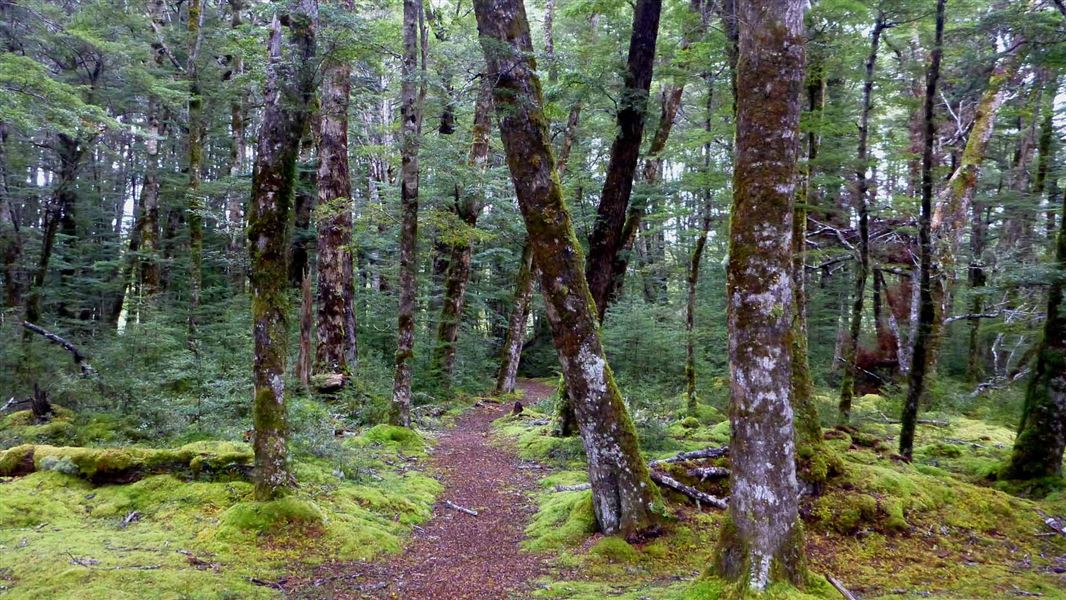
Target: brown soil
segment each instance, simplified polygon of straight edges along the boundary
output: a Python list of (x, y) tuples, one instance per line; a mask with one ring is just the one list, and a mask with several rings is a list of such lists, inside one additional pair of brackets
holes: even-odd
[[(507, 414), (513, 406), (485, 403), (460, 416), (453, 428), (442, 433), (429, 462), (433, 473), (445, 486), (430, 521), (416, 530), (404, 553), (378, 562), (336, 562), (320, 566), (309, 573), (294, 574), (283, 583), (289, 596), (303, 598), (369, 598), (415, 600), (484, 600), (528, 597), (533, 580), (545, 572), (545, 558), (520, 550), (524, 529), (535, 510), (528, 493), (536, 488), (537, 470), (523, 468), (513, 449), (496, 441), (492, 431), (492, 421)], [(534, 381), (519, 381), (526, 402), (533, 403), (553, 392), (551, 387)], [(477, 511), (477, 517), (449, 508), (444, 501)]]

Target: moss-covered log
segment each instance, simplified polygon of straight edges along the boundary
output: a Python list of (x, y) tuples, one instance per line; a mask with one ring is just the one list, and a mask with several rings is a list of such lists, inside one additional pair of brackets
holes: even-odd
[(639, 451), (634, 428), (605, 357), (598, 331), (597, 313), (584, 272), (584, 259), (557, 175), (527, 18), (522, 0), (476, 0), (474, 7), (490, 77), (495, 81), (494, 96), (508, 164), (537, 265), (553, 337), (586, 450), (595, 514), (601, 530), (608, 534), (638, 535), (656, 526), (656, 507), (661, 501)]
[(174, 449), (61, 447), (29, 444), (17, 446), (0, 452), (0, 477), (17, 477), (40, 471), (56, 471), (81, 478), (98, 485), (131, 483), (147, 476), (166, 473), (190, 478), (227, 476), (245, 479), (251, 475), (253, 458), (251, 450), (244, 444), (198, 442)]

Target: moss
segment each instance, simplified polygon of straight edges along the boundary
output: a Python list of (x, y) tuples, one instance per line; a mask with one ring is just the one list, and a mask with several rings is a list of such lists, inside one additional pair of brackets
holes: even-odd
[(389, 445), (401, 449), (411, 451), (423, 451), (426, 443), (418, 433), (408, 428), (393, 425), (381, 424), (368, 430), (363, 436), (366, 441), (380, 444)]
[(533, 551), (542, 551), (553, 550), (576, 545), (597, 530), (590, 491), (576, 491), (574, 492), (546, 492), (541, 495), (538, 512), (526, 529), (527, 540), (523, 544), (526, 549)]
[(697, 417), (693, 416), (689, 416), (681, 420), (679, 424), (682, 428), (689, 429), (694, 429), (699, 427), (701, 423)]
[(810, 516), (836, 532), (843, 534), (851, 533), (857, 530), (862, 523), (872, 521), (877, 517), (878, 505), (877, 499), (867, 494), (858, 494), (842, 492), (833, 492), (819, 497), (814, 503)]
[(321, 510), (313, 503), (293, 497), (287, 497), (267, 502), (246, 502), (235, 504), (222, 514), (220, 535), (226, 535), (226, 527), (241, 530), (250, 530), (262, 533), (277, 531), (288, 525), (320, 525), (324, 518)]
[(635, 563), (639, 560), (640, 556), (639, 552), (625, 540), (619, 537), (613, 536), (606, 536), (601, 539), (592, 546), (589, 550), (589, 554), (607, 562), (625, 564), (630, 564)]

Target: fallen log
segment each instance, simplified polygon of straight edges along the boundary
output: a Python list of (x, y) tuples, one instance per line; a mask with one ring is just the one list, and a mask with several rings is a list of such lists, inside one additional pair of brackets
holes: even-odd
[(650, 461), (647, 466), (652, 467), (664, 464), (681, 462), (690, 460), (701, 459), (720, 458), (728, 455), (729, 451), (728, 446), (723, 446), (719, 447), (712, 447), (698, 450), (682, 452), (668, 458)]
[(858, 600), (858, 598), (845, 588), (842, 583), (831, 575), (826, 574), (826, 579), (841, 595), (846, 600)]
[(591, 483), (581, 483), (583, 484), (565, 485), (558, 485), (554, 487), (554, 491), (557, 492), (582, 491), (591, 489)]
[(52, 342), (59, 345), (68, 351), (71, 355), (76, 365), (80, 368), (83, 377), (88, 378), (95, 377), (96, 372), (87, 360), (87, 357), (81, 353), (79, 349), (67, 340), (35, 324), (24, 320), (23, 327), (27, 330), (42, 336)]
[(668, 476), (656, 471), (651, 471), (650, 475), (653, 482), (659, 485), (673, 490), (687, 497), (696, 502), (698, 506), (704, 504), (721, 509), (726, 509), (728, 505), (727, 500), (714, 496), (682, 483)]
[(251, 476), (253, 455), (250, 450), (238, 449), (223, 444), (218, 447), (207, 447), (201, 442), (174, 449), (62, 447), (26, 444), (0, 451), (0, 477), (17, 477), (40, 471), (55, 471), (84, 479), (96, 485), (132, 483), (150, 475), (169, 474), (193, 478), (208, 476), (247, 479)]

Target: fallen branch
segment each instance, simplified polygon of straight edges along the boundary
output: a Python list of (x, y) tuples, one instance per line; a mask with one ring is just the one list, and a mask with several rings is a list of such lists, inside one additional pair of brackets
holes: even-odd
[(95, 376), (96, 372), (88, 362), (86, 356), (81, 353), (79, 349), (67, 340), (35, 324), (24, 320), (23, 327), (27, 330), (42, 336), (50, 341), (59, 345), (70, 352), (74, 361), (80, 369), (83, 377), (90, 378)]
[(710, 466), (712, 467), (697, 467), (687, 470), (688, 476), (697, 477), (702, 481), (708, 479), (726, 478), (730, 476), (730, 470), (726, 468)]
[(721, 458), (728, 455), (729, 451), (728, 446), (712, 447), (693, 451), (683, 452), (668, 458), (650, 461), (648, 467), (655, 467), (663, 464), (674, 463), (697, 459)]
[(668, 476), (656, 471), (651, 471), (651, 479), (658, 485), (671, 489), (678, 492), (694, 501), (699, 505), (704, 504), (721, 509), (726, 509), (728, 505), (726, 500), (706, 493), (684, 484)]
[(461, 506), (445, 499), (444, 504), (445, 506), (454, 510), (465, 513), (472, 516), (478, 516), (478, 511)]
[(826, 574), (826, 579), (841, 595), (846, 600), (859, 600), (857, 597), (844, 587), (842, 583), (831, 575)]
[(565, 485), (558, 485), (554, 487), (554, 491), (557, 492), (582, 491), (591, 489), (591, 483), (581, 483), (583, 484)]

